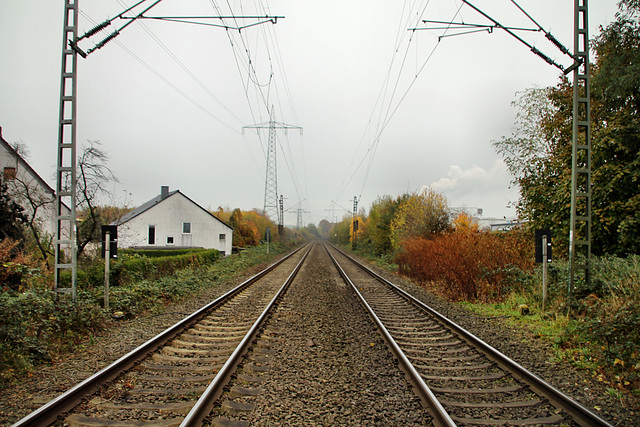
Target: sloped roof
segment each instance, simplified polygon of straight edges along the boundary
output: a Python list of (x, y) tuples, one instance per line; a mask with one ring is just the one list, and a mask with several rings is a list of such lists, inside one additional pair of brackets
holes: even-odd
[(231, 226), (206, 210), (199, 205), (191, 199), (178, 190), (175, 190), (170, 192), (164, 197), (160, 194), (137, 208), (129, 212), (122, 217), (117, 221), (112, 224), (115, 225), (120, 225), (125, 223), (129, 221), (143, 213), (149, 210), (160, 203), (168, 199), (174, 195), (178, 193), (180, 194), (192, 203), (197, 207), (201, 209), (215, 219), (226, 226), (233, 230)]
[(0, 145), (4, 146), (9, 153), (16, 158), (16, 159), (24, 168), (28, 170), (31, 175), (36, 179), (45, 190), (55, 196), (55, 190), (39, 175), (19, 153), (5, 140), (2, 135), (2, 129), (0, 126)]

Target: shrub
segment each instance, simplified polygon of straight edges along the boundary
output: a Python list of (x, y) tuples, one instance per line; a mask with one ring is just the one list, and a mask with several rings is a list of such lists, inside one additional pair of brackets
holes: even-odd
[(152, 258), (182, 255), (206, 251), (208, 251), (211, 249), (197, 248), (191, 248), (187, 249), (122, 249), (118, 251), (121, 256), (129, 257), (137, 255), (138, 256), (143, 256), (148, 258)]
[[(171, 274), (180, 269), (192, 266), (204, 266), (214, 264), (219, 258), (219, 251), (212, 249), (183, 251), (177, 255), (149, 257), (142, 255), (137, 251), (133, 252), (124, 252), (121, 257), (112, 262), (110, 269), (110, 283), (114, 286), (119, 286), (147, 279), (154, 279)], [(101, 287), (104, 281), (104, 260), (98, 260), (77, 270), (77, 281), (79, 289), (89, 289)], [(71, 280), (71, 274), (70, 270), (61, 271), (61, 282), (63, 286), (70, 286)], [(171, 253), (171, 251), (158, 251), (165, 253)], [(141, 251), (145, 253), (154, 251)]]
[(399, 272), (421, 283), (433, 282), (442, 294), (453, 300), (499, 300), (509, 293), (516, 277), (522, 278), (522, 271), (530, 271), (533, 267), (533, 246), (530, 239), (519, 231), (503, 233), (478, 232), (470, 230), (465, 232), (458, 231), (442, 234), (430, 239), (415, 238), (404, 241), (401, 252), (397, 258)]
[(95, 333), (98, 329), (98, 325), (105, 320), (104, 314), (86, 293), (80, 293), (75, 303), (66, 299), (56, 299), (55, 293), (49, 290), (33, 288), (24, 292), (6, 291), (0, 293), (0, 330), (0, 380), (4, 381), (14, 373), (32, 369), (33, 366), (50, 360), (54, 351), (73, 348), (82, 340), (82, 334)]
[(577, 300), (576, 315), (579, 321), (576, 330), (583, 340), (592, 344), (593, 349), (592, 354), (604, 371), (611, 370), (609, 381), (620, 387), (632, 386), (636, 388), (640, 387), (640, 256), (635, 255), (625, 259), (610, 256), (593, 259), (592, 270), (592, 286), (588, 289), (593, 292), (584, 298)]

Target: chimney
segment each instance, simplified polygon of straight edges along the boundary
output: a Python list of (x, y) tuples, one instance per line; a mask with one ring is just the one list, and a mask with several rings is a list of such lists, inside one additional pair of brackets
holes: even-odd
[(165, 199), (169, 194), (169, 186), (161, 186), (161, 199)]

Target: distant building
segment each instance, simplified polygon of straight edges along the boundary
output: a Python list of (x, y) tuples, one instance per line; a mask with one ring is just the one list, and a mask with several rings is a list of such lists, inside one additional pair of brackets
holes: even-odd
[[(55, 215), (55, 191), (27, 162), (2, 136), (2, 130), (0, 126), (0, 166), (2, 170), (1, 181), (8, 186), (8, 191), (12, 198), (23, 207), (28, 218), (33, 220), (38, 229), (54, 236), (57, 226)], [(69, 214), (70, 210), (67, 206), (62, 205), (62, 214)], [(63, 237), (68, 237), (68, 230), (63, 230)]]
[(521, 226), (523, 224), (516, 218), (506, 218), (488, 218), (478, 219), (479, 228), (491, 231), (508, 231)]
[(223, 255), (230, 255), (232, 250), (232, 242), (233, 228), (206, 210), (177, 190), (169, 192), (169, 186), (162, 186), (159, 195), (122, 217), (116, 224), (118, 228), (118, 248), (196, 248), (217, 249)]
[(517, 217), (504, 217), (500, 218), (494, 217), (483, 217), (483, 208), (467, 207), (453, 207), (449, 209), (449, 215), (450, 221), (454, 221), (460, 214), (464, 214), (468, 216), (473, 224), (476, 224), (480, 230), (493, 231), (507, 231), (521, 226), (522, 224)]

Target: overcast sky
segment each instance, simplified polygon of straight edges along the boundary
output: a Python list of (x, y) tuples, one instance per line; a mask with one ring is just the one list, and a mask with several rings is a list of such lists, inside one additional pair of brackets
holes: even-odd
[[(489, 24), (488, 20), (458, 0), (405, 1), (377, 0), (290, 0), (263, 1), (163, 0), (147, 16), (262, 15), (284, 16), (275, 25), (268, 23), (237, 31), (208, 26), (149, 20), (133, 22), (111, 43), (78, 61), (78, 145), (99, 140), (120, 183), (114, 186), (112, 204), (137, 206), (158, 195), (163, 184), (179, 190), (207, 209), (220, 207), (263, 208), (268, 131), (242, 130), (243, 126), (268, 122), (271, 105), (277, 122), (303, 127), (303, 132), (278, 130), (278, 193), (285, 197), (285, 223), (296, 224), (296, 209), (304, 209), (304, 224), (339, 218), (352, 209), (354, 195), (367, 210), (378, 196), (400, 194), (430, 186), (446, 195), (451, 205), (483, 208), (485, 217), (514, 216), (515, 210), (506, 206), (517, 199), (517, 191), (509, 186), (511, 178), (490, 142), (510, 134), (516, 111), (510, 106), (517, 92), (530, 87), (555, 85), (562, 74), (503, 31), (452, 36), (462, 30), (408, 30), (427, 26), (422, 19)], [(0, 1), (0, 122), (5, 140), (27, 144), (31, 164), (54, 188), (64, 0)], [(518, 4), (569, 48), (573, 49), (573, 0), (518, 0)], [(123, 11), (133, 0), (80, 0), (80, 34)], [(536, 28), (509, 0), (470, 0), (474, 5), (505, 26)], [(616, 0), (590, 1), (590, 37), (615, 19)], [(517, 33), (565, 67), (572, 63), (538, 33)], [(80, 46), (89, 49), (108, 33), (102, 34)], [(128, 21), (116, 20), (109, 32)], [(230, 26), (254, 21), (224, 21)]]

